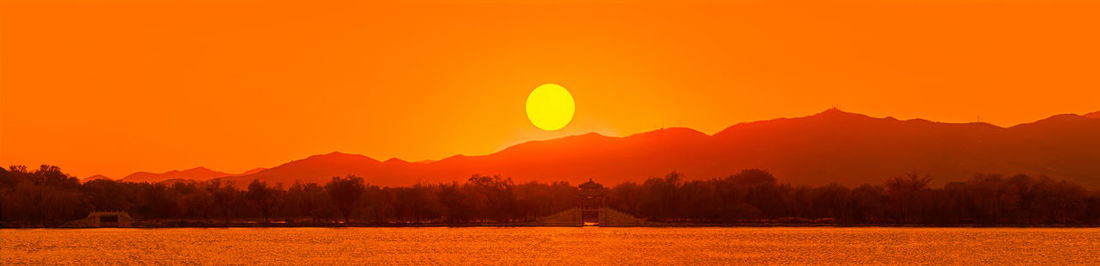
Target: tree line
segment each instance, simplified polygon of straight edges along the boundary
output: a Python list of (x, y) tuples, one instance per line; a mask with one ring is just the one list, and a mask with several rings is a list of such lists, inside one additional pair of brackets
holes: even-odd
[[(521, 224), (576, 207), (580, 204), (578, 188), (565, 182), (516, 184), (509, 177), (474, 175), (464, 183), (421, 184), (405, 187), (377, 187), (356, 176), (336, 177), (326, 184), (269, 184), (258, 180), (240, 186), (220, 181), (161, 183), (137, 183), (95, 180), (83, 184), (54, 166), (44, 165), (32, 171), (20, 165), (0, 170), (0, 223), (5, 227), (55, 227), (86, 216), (93, 211), (126, 211), (139, 220), (154, 226), (216, 226), (248, 222), (257, 224), (326, 225)], [(1077, 184), (1045, 177), (988, 175), (977, 175), (968, 181), (949, 183), (939, 188), (930, 187), (931, 177), (913, 174), (888, 179), (882, 184), (867, 184), (852, 188), (837, 184), (806, 186), (780, 183), (767, 171), (750, 169), (727, 177), (688, 181), (676, 173), (638, 183), (630, 182), (603, 189), (605, 206), (652, 221), (676, 224), (813, 224), (864, 225), (966, 225), (1075, 226), (1100, 224), (1100, 192), (1088, 190)]]

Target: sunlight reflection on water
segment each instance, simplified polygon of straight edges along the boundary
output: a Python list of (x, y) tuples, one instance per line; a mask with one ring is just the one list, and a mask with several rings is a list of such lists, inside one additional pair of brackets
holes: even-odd
[(379, 264), (474, 264), (489, 263), (512, 264), (723, 264), (767, 263), (820, 264), (853, 263), (1019, 264), (1024, 263), (1062, 264), (1097, 264), (1100, 260), (1100, 229), (1092, 228), (689, 228), (606, 228), (592, 227), (570, 228), (536, 227), (504, 228), (431, 228), (276, 228), (144, 229), (0, 229), (0, 264), (112, 264), (123, 263), (190, 264), (335, 264), (356, 263)]

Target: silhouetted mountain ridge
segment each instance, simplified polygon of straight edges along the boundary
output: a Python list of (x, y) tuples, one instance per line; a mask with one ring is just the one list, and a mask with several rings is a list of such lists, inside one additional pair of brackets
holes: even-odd
[(92, 176), (86, 177), (82, 179), (80, 179), (80, 183), (85, 183), (96, 180), (114, 180), (104, 175), (97, 174)]
[(1096, 111), (1098, 112), (1094, 112), (1087, 114), (1083, 115), (1083, 116), (1096, 119), (1100, 119), (1100, 111)]
[(170, 183), (182, 182), (190, 180), (193, 181), (203, 181), (218, 178), (232, 176), (249, 175), (261, 172), (268, 169), (264, 168), (255, 168), (244, 172), (240, 174), (233, 174), (212, 170), (205, 167), (196, 167), (191, 169), (181, 170), (174, 170), (162, 173), (140, 172), (136, 172), (126, 176), (119, 180), (129, 182), (145, 182), (154, 183), (171, 181)]
[(609, 185), (636, 181), (677, 171), (692, 179), (720, 177), (749, 168), (761, 168), (771, 172), (784, 181), (796, 184), (819, 185), (835, 182), (848, 185), (880, 182), (891, 177), (912, 172), (930, 174), (938, 183), (965, 180), (978, 173), (991, 173), (1044, 175), (1072, 180), (1093, 188), (1100, 186), (1100, 120), (1078, 115), (1057, 115), (1038, 121), (1005, 128), (985, 123), (947, 123), (916, 119), (876, 118), (861, 114), (845, 112), (834, 108), (810, 116), (739, 123), (711, 135), (687, 128), (667, 128), (621, 137), (612, 137), (593, 133), (520, 143), (491, 154), (474, 156), (457, 155), (436, 161), (409, 162), (396, 158), (381, 161), (362, 155), (336, 152), (312, 156), (256, 172), (234, 175), (198, 168), (178, 172), (205, 172), (197, 178), (187, 178), (182, 174), (163, 173), (160, 180), (218, 178), (242, 186), (255, 179), (288, 185), (298, 182), (328, 182), (333, 176), (358, 175), (377, 185), (407, 185), (419, 182), (446, 182), (463, 181), (473, 174), (510, 176), (518, 182), (537, 181), (567, 181), (580, 184), (590, 178)]
[(869, 116), (832, 109), (808, 117), (785, 118), (736, 124), (711, 136), (688, 128), (668, 128), (622, 137), (611, 137), (593, 133), (521, 143), (489, 155), (473, 156), (456, 155), (439, 161), (412, 163), (392, 159), (383, 164), (366, 156), (338, 153), (312, 156), (250, 175), (222, 178), (237, 183), (245, 183), (255, 179), (287, 184), (295, 182), (326, 182), (333, 176), (353, 174), (365, 177), (371, 183), (381, 185), (406, 185), (417, 182), (451, 182), (464, 180), (473, 174), (498, 174), (512, 177), (519, 182), (564, 180), (579, 183), (591, 178), (607, 184), (636, 181), (674, 171), (682, 172), (689, 178), (708, 178), (725, 176), (747, 168), (761, 168), (772, 172), (781, 179), (797, 184), (819, 185), (834, 182), (851, 185), (878, 183), (887, 178), (911, 172), (927, 173), (940, 182), (965, 180), (977, 173), (1033, 174), (1070, 179), (1092, 187), (1100, 186), (1100, 121), (1076, 115), (1058, 115), (1032, 123), (1005, 128), (985, 123), (946, 123), (917, 119), (874, 118)]

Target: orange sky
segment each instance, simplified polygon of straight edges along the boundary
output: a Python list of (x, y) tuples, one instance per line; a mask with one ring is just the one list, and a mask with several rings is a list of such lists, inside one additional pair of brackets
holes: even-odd
[[(1086, 113), (1100, 109), (1100, 1), (917, 1), (731, 1), (727, 3), (632, 4), (553, 1), (538, 4), (409, 2), (396, 6), (356, 1), (274, 1), (0, 0), (0, 163), (36, 165), (49, 162), (81, 177), (99, 173), (118, 178), (135, 171), (163, 171), (201, 166), (232, 172), (275, 165), (314, 154), (341, 151), (384, 159), (396, 156), (409, 160), (441, 159), (453, 154), (485, 154), (522, 141), (591, 132), (622, 136), (668, 126), (686, 126), (711, 134), (737, 122), (812, 114), (833, 106), (869, 115), (957, 122), (982, 120), (1003, 126), (1032, 121), (1057, 113)], [(523, 112), (527, 93), (541, 83), (559, 83), (572, 92), (578, 109), (572, 123), (560, 131), (546, 132), (533, 127)]]

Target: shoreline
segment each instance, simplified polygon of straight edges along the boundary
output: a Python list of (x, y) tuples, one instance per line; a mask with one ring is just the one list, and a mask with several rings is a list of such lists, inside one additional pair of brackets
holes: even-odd
[(552, 224), (506, 223), (454, 224), (360, 224), (354, 223), (350, 225), (336, 224), (252, 224), (242, 223), (227, 225), (203, 225), (197, 224), (175, 225), (138, 225), (126, 227), (111, 227), (41, 226), (15, 227), (7, 226), (0, 226), (0, 229), (99, 229), (108, 228), (131, 229), (159, 229), (182, 228), (332, 228), (437, 228), (441, 227), (456, 228), (491, 227), (570, 227), (637, 228), (763, 228), (767, 227), (782, 228), (823, 228), (827, 227), (840, 228), (1100, 228), (1100, 225), (984, 225), (974, 224), (952, 225), (917, 224), (801, 224), (779, 223), (755, 224), (705, 224), (701, 223), (632, 225), (574, 225)]

